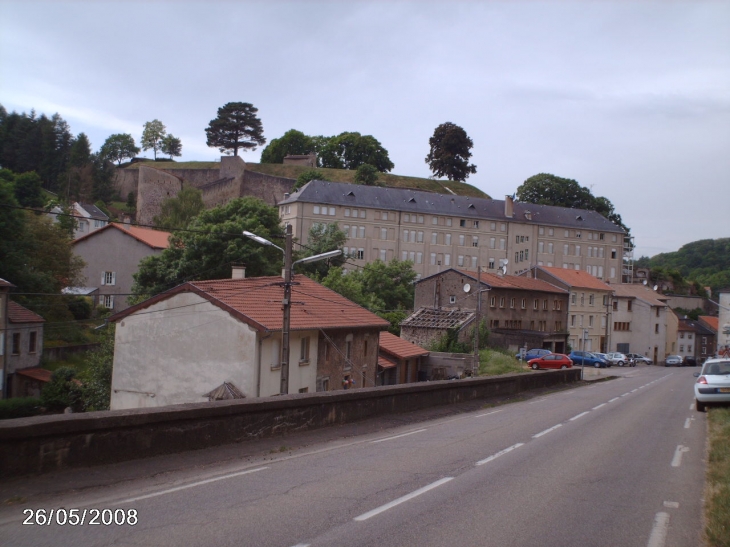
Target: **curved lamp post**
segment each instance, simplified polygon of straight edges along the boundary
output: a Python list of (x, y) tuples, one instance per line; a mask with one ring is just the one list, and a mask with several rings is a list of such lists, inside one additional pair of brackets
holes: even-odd
[(248, 231), (243, 231), (243, 235), (265, 246), (271, 246), (280, 250), (284, 255), (284, 296), (282, 302), (283, 319), (282, 326), (281, 371), (280, 394), (288, 394), (288, 380), (290, 351), (289, 347), (290, 329), (290, 318), (292, 275), (293, 266), (297, 264), (316, 262), (337, 256), (343, 253), (340, 249), (308, 257), (292, 262), (292, 226), (287, 224), (285, 235), (285, 248), (283, 249), (266, 239)]

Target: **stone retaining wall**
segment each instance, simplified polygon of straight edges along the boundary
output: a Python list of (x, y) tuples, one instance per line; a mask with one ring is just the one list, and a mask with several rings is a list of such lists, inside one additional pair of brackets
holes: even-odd
[(0, 474), (2, 478), (49, 472), (66, 468), (93, 466), (252, 440), (293, 432), (352, 422), (362, 419), (491, 397), (513, 395), (528, 390), (576, 382), (581, 378), (579, 369), (517, 374), (496, 377), (431, 382), (306, 394), (297, 394), (271, 398), (176, 405), (154, 409), (142, 409), (46, 416), (0, 421)]

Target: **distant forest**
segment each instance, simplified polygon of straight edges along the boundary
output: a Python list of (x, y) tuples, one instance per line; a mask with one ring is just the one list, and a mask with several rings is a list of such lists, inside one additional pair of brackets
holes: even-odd
[(730, 289), (730, 238), (700, 240), (683, 245), (677, 252), (662, 253), (650, 258), (642, 257), (635, 263), (635, 267), (651, 268), (652, 281), (671, 280), (678, 292), (687, 292), (692, 293), (708, 286), (712, 288), (712, 292), (716, 293), (719, 289)]

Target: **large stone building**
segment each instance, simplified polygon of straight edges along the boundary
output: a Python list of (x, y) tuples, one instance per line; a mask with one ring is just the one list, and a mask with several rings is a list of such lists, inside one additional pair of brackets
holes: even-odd
[(310, 228), (316, 224), (336, 223), (349, 235), (345, 247), (355, 265), (362, 265), (379, 259), (385, 261), (395, 258), (412, 261), (418, 276), (424, 277), (438, 273), (450, 267), (464, 268), (474, 271), (480, 266), (486, 271), (496, 273), (501, 266), (505, 273), (516, 274), (537, 265), (553, 266), (585, 271), (598, 278), (614, 283), (621, 283), (624, 230), (601, 215), (592, 211), (515, 202), (509, 195), (504, 201), (436, 193), (399, 188), (376, 187), (314, 180), (285, 198), (279, 205), (282, 222), (293, 225), (293, 235), (306, 244)]
[(577, 350), (607, 352), (608, 348), (609, 327), (608, 323), (609, 309), (613, 290), (612, 287), (587, 272), (565, 268), (538, 266), (525, 274), (548, 282), (566, 290), (570, 292), (568, 325), (569, 333), (569, 342), (572, 349)]
[[(422, 279), (416, 284), (413, 316), (406, 319), (402, 325), (402, 337), (421, 344), (426, 344), (443, 330), (439, 325), (444, 316), (455, 310), (473, 312), (479, 311), (480, 320), (484, 320), (490, 332), (489, 339), (491, 344), (517, 350), (521, 347), (546, 348), (558, 353), (565, 353), (567, 338), (568, 302), (568, 291), (544, 281), (525, 277), (461, 271), (450, 268), (445, 271)], [(430, 327), (422, 310), (441, 310), (442, 313), (429, 313), (436, 319)]]
[(609, 314), (609, 335), (608, 346), (609, 350), (625, 353), (637, 353), (647, 356), (655, 363), (659, 363), (664, 359), (668, 333), (667, 322), (667, 316), (671, 314), (667, 301), (667, 297), (641, 284), (625, 284), (621, 285), (612, 285), (613, 293)]

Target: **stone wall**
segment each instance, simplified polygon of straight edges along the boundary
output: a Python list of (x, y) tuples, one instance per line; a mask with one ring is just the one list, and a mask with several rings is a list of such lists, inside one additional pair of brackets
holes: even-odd
[(284, 199), (284, 193), (291, 193), (293, 186), (297, 182), (293, 179), (264, 174), (246, 170), (243, 179), (243, 184), (241, 190), (241, 196), (250, 196), (259, 198), (268, 204), (274, 206)]
[(137, 222), (140, 224), (149, 225), (153, 224), (153, 218), (160, 214), (162, 202), (166, 199), (177, 196), (178, 192), (182, 189), (183, 179), (161, 170), (140, 166), (139, 169), (139, 181), (137, 199)]
[(442, 381), (318, 393), (294, 394), (267, 399), (224, 401), (178, 405), (156, 408), (45, 416), (0, 421), (0, 477), (4, 478), (119, 462), (251, 440), (352, 422), (364, 419), (479, 399), (509, 396), (528, 390), (577, 382), (580, 378), (580, 368), (563, 370), (451, 381)]

